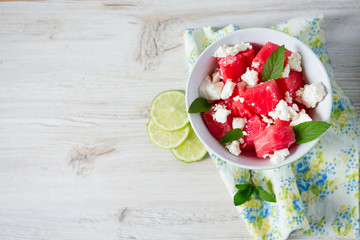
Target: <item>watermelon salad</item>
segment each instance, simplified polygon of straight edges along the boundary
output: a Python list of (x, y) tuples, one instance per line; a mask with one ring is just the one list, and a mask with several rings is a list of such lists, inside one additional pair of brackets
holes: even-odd
[(302, 76), (301, 55), (297, 52), (291, 52), (285, 48), (283, 69), (278, 79), (269, 79), (263, 81), (262, 69), (267, 60), (275, 50), (280, 47), (276, 44), (268, 42), (263, 46), (259, 46), (241, 42), (230, 46), (224, 45), (219, 47), (213, 55), (217, 61), (217, 67), (213, 73), (205, 78), (201, 84), (199, 90), (200, 97), (205, 98), (211, 106), (210, 111), (201, 113), (202, 119), (213, 137), (219, 141), (231, 130), (238, 128), (242, 130), (242, 137), (238, 140), (232, 141), (224, 145), (232, 155), (238, 156), (243, 152), (255, 151), (258, 158), (270, 158), (270, 161), (277, 162), (283, 161), (290, 154), (289, 149), (295, 142), (294, 126), (304, 122), (313, 121), (308, 114), (308, 108), (315, 108), (318, 102), (322, 101), (326, 94), (325, 88), (322, 83), (306, 84)]

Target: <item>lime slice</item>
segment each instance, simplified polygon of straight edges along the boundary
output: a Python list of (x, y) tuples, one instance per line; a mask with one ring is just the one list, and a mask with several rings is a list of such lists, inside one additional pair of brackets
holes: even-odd
[(147, 130), (150, 140), (157, 146), (161, 148), (168, 149), (177, 147), (184, 142), (184, 141), (187, 137), (189, 133), (190, 129), (189, 125), (188, 125), (184, 128), (174, 131), (166, 131), (160, 128), (155, 125), (151, 118), (150, 118), (148, 123), (147, 126)]
[(175, 90), (172, 90), (163, 92), (156, 96), (152, 102), (150, 109), (150, 115), (152, 119), (156, 125), (164, 130), (171, 131), (177, 130), (183, 128), (189, 121), (187, 115), (186, 107), (185, 102), (185, 95), (183, 92)]
[(184, 142), (176, 148), (172, 148), (171, 151), (177, 159), (178, 159), (184, 162), (189, 163), (197, 161), (203, 159), (207, 152), (206, 148), (205, 147), (201, 142), (191, 127), (190, 126), (190, 131), (188, 136)]

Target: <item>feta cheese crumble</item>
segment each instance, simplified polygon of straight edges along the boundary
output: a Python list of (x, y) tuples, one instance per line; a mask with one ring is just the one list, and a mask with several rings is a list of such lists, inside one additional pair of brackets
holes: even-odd
[(218, 71), (215, 71), (212, 75), (212, 82), (215, 83), (219, 82), (220, 80), (220, 75)]
[(258, 82), (259, 78), (258, 80), (258, 72), (254, 70), (250, 70), (248, 67), (247, 70), (241, 77), (242, 80), (247, 83), (248, 86), (251, 87), (255, 86)]
[(292, 107), (288, 106), (288, 105), (284, 100), (280, 100), (273, 111), (272, 111), (267, 114), (275, 120), (278, 119), (285, 121), (288, 121), (297, 115), (297, 112)]
[(214, 109), (215, 113), (213, 115), (213, 119), (218, 122), (221, 123), (225, 123), (227, 120), (228, 115), (232, 114), (231, 113), (231, 111), (227, 109), (223, 106), (219, 104), (217, 104)]
[(301, 123), (305, 122), (312, 121), (311, 117), (308, 115), (304, 109), (303, 109), (292, 119), (292, 123), (291, 121), (290, 126), (295, 126)]
[(230, 46), (224, 45), (220, 46), (215, 52), (213, 56), (219, 58), (221, 58), (229, 56), (234, 56), (240, 52), (245, 51), (248, 49), (252, 49), (252, 45), (249, 43), (241, 42), (234, 45), (235, 46)]
[(290, 69), (295, 71), (300, 72), (302, 71), (301, 62), (301, 56), (298, 52), (294, 52), (289, 56), (288, 61), (288, 63), (290, 67)]
[(235, 141), (230, 142), (232, 143), (228, 143), (224, 146), (229, 150), (229, 152), (232, 154), (236, 156), (240, 155), (241, 151), (240, 148), (240, 144), (239, 140), (235, 140)]
[(294, 110), (298, 112), (299, 110), (299, 108), (297, 104), (293, 103), (292, 107), (293, 107)]
[(239, 102), (244, 103), (244, 98), (239, 96), (236, 96), (232, 99), (235, 101), (241, 101)]
[(285, 94), (285, 98), (286, 102), (291, 103), (292, 103), (293, 100), (291, 96), (290, 95), (289, 91), (286, 91)]
[(247, 119), (245, 118), (238, 117), (234, 117), (233, 120), (232, 125), (233, 129), (237, 128), (242, 129), (244, 128), (247, 121)]
[(273, 120), (272, 119), (267, 117), (268, 116), (262, 115), (261, 114), (262, 120), (263, 122), (268, 124), (272, 124), (273, 122)]
[(235, 89), (236, 84), (229, 80), (227, 80), (221, 92), (221, 99), (225, 100), (226, 99), (230, 97), (233, 93), (234, 87)]
[(319, 83), (314, 83), (309, 85), (305, 85), (304, 87), (299, 89), (296, 93), (296, 100), (301, 103), (305, 105), (308, 108), (314, 108), (318, 102), (322, 101), (326, 95), (325, 85), (321, 82), (317, 82)]
[(251, 66), (253, 67), (251, 68), (259, 68), (260, 64), (259, 62), (253, 61)]
[(210, 76), (207, 76), (200, 85), (199, 92), (200, 97), (202, 97), (208, 100), (220, 100), (221, 96), (221, 93), (224, 86), (224, 83), (222, 82), (215, 82), (217, 83), (212, 82)]
[(283, 149), (274, 151), (274, 153), (272, 154), (267, 154), (263, 155), (263, 158), (270, 157), (270, 161), (277, 163), (282, 162), (284, 159), (285, 161), (286, 155), (287, 157), (290, 153), (288, 149), (289, 148), (285, 148)]
[(287, 63), (279, 77), (280, 78), (287, 78), (289, 76), (290, 70), (290, 65), (288, 64)]

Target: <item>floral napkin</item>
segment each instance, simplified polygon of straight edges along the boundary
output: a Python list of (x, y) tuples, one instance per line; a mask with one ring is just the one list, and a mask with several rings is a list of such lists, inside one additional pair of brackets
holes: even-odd
[[(350, 100), (338, 86), (335, 81), (333, 70), (326, 47), (323, 16), (293, 19), (271, 27), (286, 33), (299, 39), (308, 45), (317, 55), (325, 66), (331, 80), (333, 99), (332, 113), (330, 122), (332, 126), (321, 138), (319, 142), (304, 156), (291, 165), (269, 170), (259, 170), (253, 171), (253, 181), (268, 191), (273, 191), (277, 199), (276, 203), (267, 202), (255, 197), (237, 208), (252, 237), (256, 239), (285, 239), (289, 236), (321, 236), (325, 237), (334, 236), (357, 238), (359, 229), (359, 166), (360, 134), (359, 129), (360, 121)], [(188, 67), (191, 69), (201, 52), (212, 43), (226, 34), (241, 29), (233, 24), (219, 30), (208, 27), (197, 29), (188, 29), (185, 33), (185, 44)], [(221, 159), (214, 154), (209, 153), (232, 197), (236, 192), (235, 184), (249, 182), (249, 172)]]

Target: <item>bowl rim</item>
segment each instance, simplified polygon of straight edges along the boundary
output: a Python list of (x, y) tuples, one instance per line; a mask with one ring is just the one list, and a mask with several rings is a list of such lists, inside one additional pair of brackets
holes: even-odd
[[(190, 85), (190, 79), (192, 79), (196, 69), (199, 64), (201, 58), (212, 48), (216, 45), (220, 46), (228, 38), (230, 38), (235, 35), (249, 31), (261, 31), (275, 33), (287, 38), (290, 38), (298, 44), (309, 49), (313, 59), (317, 62), (320, 67), (321, 72), (324, 73), (325, 79), (330, 89), (327, 89), (327, 97), (329, 97), (331, 101), (330, 102), (331, 105), (325, 119), (322, 119), (322, 121), (329, 122), (331, 117), (332, 107), (332, 95), (331, 82), (327, 71), (324, 65), (310, 47), (300, 40), (284, 32), (268, 28), (242, 28), (244, 29), (237, 30), (222, 37), (218, 39), (214, 42), (205, 48), (196, 60), (196, 61), (192, 68), (187, 81), (185, 94), (186, 96), (186, 109), (189, 109), (190, 104), (188, 96)], [(189, 118), (190, 123), (195, 133), (199, 138), (201, 142), (205, 145), (208, 150), (219, 158), (225, 161), (242, 168), (249, 169), (259, 170), (274, 169), (279, 167), (286, 166), (295, 162), (299, 159), (305, 155), (317, 144), (321, 137), (321, 136), (317, 138), (310, 142), (308, 142), (309, 146), (303, 154), (297, 158), (295, 158), (289, 162), (283, 161), (276, 163), (272, 163), (268, 166), (248, 166), (222, 157), (212, 148), (203, 139), (198, 131), (197, 127), (195, 126), (193, 116), (201, 113), (187, 113)]]

